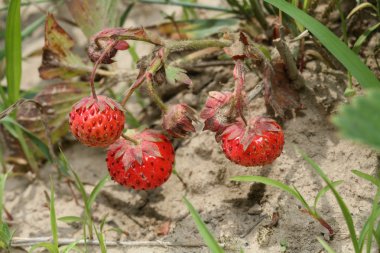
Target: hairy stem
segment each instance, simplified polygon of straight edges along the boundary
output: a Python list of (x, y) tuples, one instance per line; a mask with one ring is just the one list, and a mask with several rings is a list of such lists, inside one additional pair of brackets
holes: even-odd
[(131, 137), (123, 133), (121, 136), (126, 140), (133, 143), (133, 144), (138, 145), (139, 144), (138, 141), (137, 141)]
[(142, 84), (146, 77), (146, 73), (145, 73), (139, 77), (130, 87), (127, 91), (127, 92), (121, 104), (124, 108), (126, 104), (129, 99), (136, 89)]
[(192, 50), (199, 50), (211, 47), (216, 47), (220, 48), (227, 47), (232, 45), (232, 41), (221, 39), (206, 39), (202, 40), (184, 40), (180, 41), (170, 40), (165, 41), (165, 47), (166, 53), (167, 55), (171, 53)]
[(147, 75), (146, 85), (148, 92), (148, 93), (151, 98), (157, 105), (161, 110), (164, 114), (167, 110), (167, 107), (160, 97), (157, 93), (153, 86), (153, 83), (152, 76), (149, 72)]
[(96, 70), (101, 62), (102, 62), (104, 58), (115, 45), (116, 45), (117, 41), (113, 41), (115, 42), (110, 43), (102, 53), (98, 60), (95, 62), (92, 73), (91, 72), (90, 80), (91, 92), (94, 99), (97, 100), (97, 97), (95, 89), (94, 81), (96, 73)]

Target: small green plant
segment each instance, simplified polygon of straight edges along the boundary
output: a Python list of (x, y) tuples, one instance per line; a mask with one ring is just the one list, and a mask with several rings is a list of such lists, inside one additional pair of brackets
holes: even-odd
[[(89, 195), (86, 191), (83, 183), (79, 177), (76, 172), (69, 167), (65, 169), (72, 172), (73, 176), (76, 187), (80, 193), (84, 204), (84, 213), (82, 217), (76, 216), (66, 216), (58, 218), (60, 221), (68, 223), (75, 222), (81, 222), (83, 231), (83, 237), (86, 244), (88, 238), (93, 239), (94, 237), (93, 228), (94, 230), (94, 224), (92, 216), (92, 207), (95, 200), (98, 195), (105, 184), (110, 178), (108, 175), (104, 177), (97, 183)], [(63, 160), (62, 165), (65, 166), (70, 166), (66, 158), (61, 151), (61, 159)], [(100, 229), (100, 233), (102, 233), (104, 222)]]
[[(331, 190), (337, 201), (346, 222), (354, 249), (356, 253), (361, 253), (363, 252), (370, 253), (372, 248), (374, 237), (379, 247), (380, 223), (378, 219), (380, 216), (380, 207), (379, 203), (380, 199), (380, 179), (356, 170), (353, 171), (354, 174), (374, 184), (377, 188), (373, 201), (371, 213), (367, 219), (358, 237), (356, 233), (352, 216), (342, 197), (335, 188), (343, 182), (341, 181), (332, 182), (318, 165), (311, 159), (305, 153), (301, 152), (304, 159), (311, 165), (313, 169), (323, 180), (328, 185), (321, 189), (316, 196), (312, 207), (308, 205), (304, 198), (296, 188), (272, 179), (258, 176), (241, 176), (230, 178), (234, 181), (249, 182), (257, 182), (276, 187), (290, 194), (300, 201), (309, 214), (320, 222), (325, 227), (329, 230), (331, 236), (333, 234), (333, 230), (319, 215), (316, 209), (318, 201), (327, 191)], [(330, 253), (335, 252), (322, 238), (317, 238), (324, 248)]]
[(211, 251), (213, 253), (221, 253), (225, 252), (223, 250), (205, 224), (199, 214), (193, 206), (187, 199), (186, 197), (183, 197), (183, 201), (187, 207), (193, 219), (196, 224), (197, 228), (203, 239), (206, 244)]
[(76, 248), (77, 241), (65, 246), (59, 247), (58, 236), (58, 231), (56, 215), (55, 206), (55, 197), (54, 184), (52, 179), (51, 178), (50, 187), (50, 196), (46, 195), (47, 199), (49, 203), (50, 217), (50, 221), (52, 237), (52, 242), (43, 242), (36, 244), (32, 246), (29, 252), (34, 252), (36, 249), (43, 248), (49, 252), (50, 253), (67, 253), (72, 252), (72, 250)]
[(13, 236), (13, 232), (11, 232), (8, 225), (3, 219), (3, 213), (4, 205), (3, 203), (4, 199), (4, 195), (5, 185), (8, 174), (9, 173), (4, 173), (6, 174), (0, 174), (0, 249), (2, 249), (6, 250), (10, 253), (10, 249), (11, 241)]

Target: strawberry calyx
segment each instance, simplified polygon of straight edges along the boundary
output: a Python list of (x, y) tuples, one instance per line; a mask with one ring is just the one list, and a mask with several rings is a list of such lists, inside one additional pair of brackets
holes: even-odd
[(241, 118), (238, 118), (236, 122), (232, 123), (228, 126), (226, 128), (221, 134), (217, 134), (216, 139), (219, 143), (223, 136), (227, 136), (227, 140), (238, 139), (243, 146), (243, 150), (246, 151), (249, 146), (252, 142), (256, 136), (263, 136), (265, 132), (278, 132), (282, 131), (278, 124), (272, 119), (264, 117), (257, 116), (252, 118), (248, 120), (247, 125), (245, 123)]
[(226, 126), (230, 123), (228, 119), (234, 118), (235, 112), (231, 108), (234, 98), (233, 93), (229, 92), (210, 91), (204, 107), (200, 114), (200, 118), (205, 120), (204, 125), (204, 130), (209, 130), (215, 132), (220, 132), (224, 130)]
[(160, 132), (148, 129), (140, 133), (128, 134), (128, 138), (130, 138), (137, 142), (132, 142), (124, 138), (119, 138), (116, 142), (109, 146), (108, 151), (115, 151), (115, 160), (121, 158), (125, 168), (129, 168), (135, 160), (138, 164), (142, 165), (144, 156), (151, 156), (158, 157), (162, 158), (163, 157), (157, 144), (157, 143), (166, 141)]
[(118, 103), (112, 99), (108, 97), (100, 95), (96, 97), (98, 98), (91, 97), (93, 96), (83, 98), (75, 104), (73, 106), (74, 109), (77, 110), (83, 107), (87, 108), (88, 109), (93, 106), (97, 108), (101, 112), (102, 112), (108, 107), (114, 111), (117, 109), (124, 112), (124, 108)]

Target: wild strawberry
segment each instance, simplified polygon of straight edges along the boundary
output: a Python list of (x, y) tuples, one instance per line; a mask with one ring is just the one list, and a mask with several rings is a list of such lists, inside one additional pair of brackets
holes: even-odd
[(272, 119), (260, 117), (256, 117), (248, 121), (247, 127), (241, 119), (227, 127), (221, 136), (223, 150), (227, 158), (237, 164), (245, 166), (260, 166), (272, 163), (281, 154), (284, 143), (284, 135), (280, 126)]
[(176, 138), (183, 138), (188, 137), (191, 132), (195, 132), (195, 128), (192, 123), (194, 121), (198, 121), (195, 116), (195, 112), (192, 108), (182, 102), (181, 104), (177, 104), (169, 107), (168, 111), (163, 115), (163, 128), (172, 136)]
[(104, 96), (97, 96), (97, 100), (92, 97), (85, 97), (73, 106), (72, 110), (69, 115), (69, 122), (71, 131), (76, 138), (83, 144), (94, 147), (105, 147), (115, 142), (120, 136), (124, 128), (125, 117), (121, 105), (109, 98)]
[(121, 138), (108, 148), (106, 161), (109, 172), (113, 180), (126, 187), (135, 189), (136, 190), (146, 190), (153, 189), (158, 187), (168, 180), (171, 174), (174, 161), (174, 150), (170, 141), (163, 135), (158, 132), (150, 130), (144, 130), (143, 132), (135, 134), (131, 137), (137, 142), (133, 143), (123, 138)]
[[(210, 130), (214, 132), (223, 131), (228, 124), (230, 109), (231, 111), (231, 104), (233, 96), (232, 92), (224, 92), (210, 91), (204, 107), (201, 112), (200, 117), (205, 120), (205, 125), (203, 130)], [(231, 118), (234, 115), (230, 115)]]

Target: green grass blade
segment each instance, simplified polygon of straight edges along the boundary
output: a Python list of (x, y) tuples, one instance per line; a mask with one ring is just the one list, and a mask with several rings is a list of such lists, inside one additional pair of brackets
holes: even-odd
[(45, 22), (46, 17), (47, 16), (43, 15), (41, 16), (30, 24), (24, 29), (22, 30), (21, 35), (22, 39), (26, 38), (28, 36), (32, 33), (38, 28)]
[(317, 238), (317, 239), (323, 247), (327, 252), (328, 253), (336, 253), (327, 242), (322, 239), (318, 237)]
[(294, 189), (299, 197), (300, 200), (302, 204), (307, 210), (311, 215), (316, 215), (313, 209), (311, 209), (311, 208), (302, 195), (298, 190), (297, 188), (293, 186)]
[(110, 176), (108, 175), (104, 177), (97, 183), (97, 184), (92, 191), (88, 199), (88, 201), (87, 203), (90, 209), (91, 209), (92, 205), (96, 198), (99, 193), (104, 186), (106, 182), (110, 179)]
[(80, 240), (76, 241), (70, 244), (63, 247), (60, 247), (60, 252), (63, 253), (68, 253), (73, 252), (72, 250), (74, 249), (79, 241)]
[(266, 2), (271, 4), (290, 16), (309, 30), (347, 69), (358, 81), (364, 88), (376, 87), (380, 87), (380, 82), (376, 77), (354, 52), (348, 48), (346, 44), (344, 43), (326, 27), (318, 21), (306, 13), (283, 0), (263, 0)]
[(107, 253), (107, 250), (104, 238), (102, 231), (98, 231), (94, 225), (94, 228), (97, 238), (99, 242), (100, 250), (101, 248), (101, 253)]
[(196, 224), (197, 228), (206, 244), (208, 246), (212, 253), (222, 253), (224, 252), (222, 248), (220, 246), (203, 221), (199, 214), (188, 200), (184, 197), (183, 196), (183, 201), (186, 205), (192, 216), (192, 217)]
[(377, 11), (376, 7), (372, 4), (368, 2), (364, 2), (366, 3), (362, 3), (358, 5), (354, 8), (351, 11), (347, 16), (347, 19), (349, 19), (357, 12), (366, 8), (372, 8), (376, 13)]
[(58, 251), (58, 234), (57, 223), (55, 207), (55, 193), (53, 180), (51, 179), (50, 202), (50, 216), (51, 230), (53, 238), (53, 242), (54, 248), (56, 248), (57, 253)]
[(8, 89), (8, 99), (7, 104), (12, 104), (16, 102), (19, 98), (20, 94), (21, 72), (21, 61), (22, 57), (21, 52), (21, 28), (20, 5), (20, 0), (14, 0), (10, 1), (7, 18), (6, 25), (5, 50), (6, 66), (6, 74)]
[(77, 216), (65, 216), (58, 218), (58, 220), (66, 223), (81, 222), (82, 222), (82, 218)]
[(298, 192), (291, 187), (283, 183), (276, 180), (264, 177), (258, 176), (236, 176), (229, 179), (233, 181), (248, 182), (256, 182), (275, 187), (280, 189), (292, 195), (293, 196), (302, 203), (304, 202), (304, 199), (300, 197)]
[(29, 251), (29, 253), (31, 253), (35, 251), (36, 249), (40, 248), (44, 248), (50, 253), (59, 253), (58, 250), (59, 249), (56, 249), (54, 244), (45, 242), (41, 242), (43, 243), (39, 243), (35, 245), (33, 245)]
[(352, 49), (355, 53), (359, 53), (364, 42), (367, 40), (368, 36), (378, 29), (380, 26), (380, 22), (370, 27), (360, 36), (359, 37), (356, 41)]
[(353, 221), (351, 214), (347, 206), (342, 198), (336, 190), (331, 181), (322, 170), (315, 161), (314, 161), (310, 158), (304, 153), (300, 151), (300, 154), (301, 152), (303, 158), (311, 165), (314, 170), (325, 182), (329, 187), (333, 193), (339, 205), (346, 222), (350, 235), (353, 246), (354, 246), (355, 252), (359, 252), (359, 248), (358, 241)]
[(380, 247), (380, 220), (377, 224), (377, 227), (375, 231), (374, 232), (374, 236), (377, 243), (378, 247)]
[(352, 170), (352, 173), (360, 177), (361, 178), (366, 180), (377, 186), (379, 189), (380, 187), (380, 179), (379, 179), (368, 174), (357, 170)]
[(3, 207), (4, 209), (3, 203), (5, 187), (5, 185), (8, 174), (7, 173), (5, 174), (1, 174), (0, 177), (0, 225), (3, 224)]
[(120, 18), (119, 25), (121, 27), (122, 27), (127, 19), (135, 4), (133, 1), (132, 3), (128, 4), (127, 8), (125, 9)]
[[(314, 210), (316, 210), (317, 205), (321, 197), (325, 195), (330, 189), (331, 188), (327, 185), (328, 186), (323, 187), (318, 193), (314, 201), (313, 208), (314, 206)], [(344, 182), (343, 180), (339, 180), (339, 181), (332, 182), (332, 184), (335, 188), (336, 187)]]

